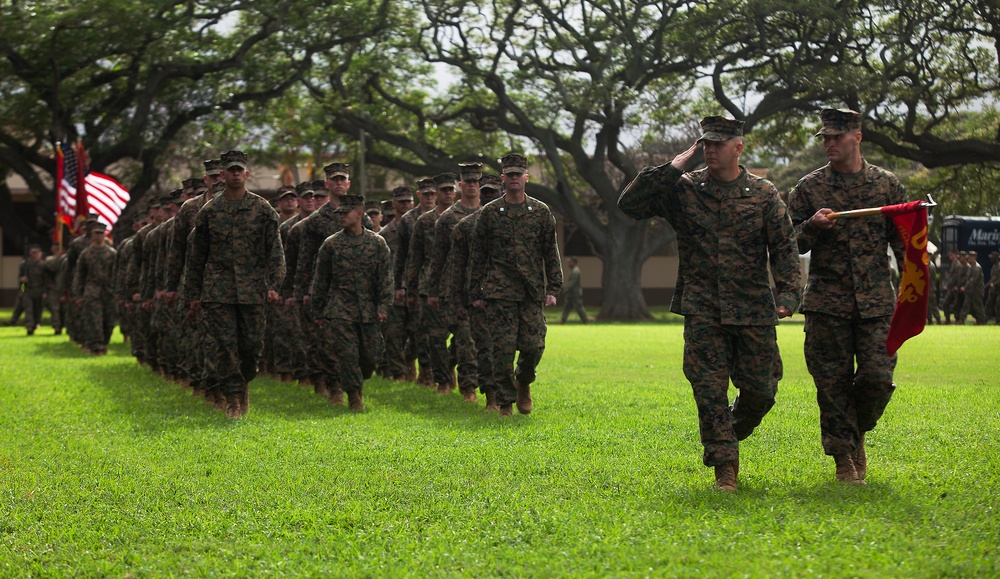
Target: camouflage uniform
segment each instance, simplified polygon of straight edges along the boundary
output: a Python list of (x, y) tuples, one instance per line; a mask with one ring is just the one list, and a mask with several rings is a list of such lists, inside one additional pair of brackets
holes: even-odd
[[(444, 211), (434, 224), (434, 235), (428, 277), (428, 296), (441, 298), (440, 307), (445, 323), (445, 331), (430, 336), (432, 343), (432, 354), (443, 350), (448, 333), (451, 333), (455, 357), (453, 362), (449, 359), (442, 358), (441, 363), (448, 363), (449, 372), (448, 377), (452, 377), (451, 366), (457, 362), (459, 388), (461, 393), (466, 396), (473, 394), (479, 386), (478, 369), (476, 347), (473, 341), (468, 317), (459, 318), (456, 311), (459, 304), (453, 301), (450, 294), (447, 290), (453, 270), (449, 265), (452, 258), (453, 231), (458, 222), (469, 215), (478, 214), (480, 207), (470, 208), (457, 201)], [(438, 362), (432, 361), (436, 368)]]
[(421, 215), (416, 221), (411, 238), (406, 268), (406, 287), (409, 295), (415, 287), (419, 298), (419, 328), (418, 335), (428, 341), (431, 366), (435, 382), (442, 390), (453, 387), (455, 365), (447, 345), (448, 325), (443, 308), (432, 308), (427, 303), (431, 282), (431, 261), (435, 235), (435, 225), (440, 215), (435, 209)]
[(294, 379), (301, 381), (312, 379), (315, 371), (315, 363), (312, 357), (313, 351), (312, 344), (318, 341), (315, 330), (311, 308), (302, 306), (301, 295), (305, 292), (299, 292), (295, 282), (298, 275), (298, 258), (305, 218), (295, 224), (289, 227), (284, 244), (286, 258), (287, 270), (281, 293), (284, 300), (294, 300), (291, 306), (287, 306), (290, 310), (290, 315), (296, 318), (292, 323), (297, 330), (295, 334), (299, 338), (290, 345), (293, 349), (293, 357), (298, 362), (294, 367), (292, 373)]
[(146, 361), (154, 372), (160, 372), (164, 370), (159, 348), (161, 340), (164, 336), (164, 328), (162, 322), (162, 316), (157, 312), (159, 303), (154, 300), (156, 293), (156, 281), (158, 277), (157, 262), (161, 239), (165, 233), (164, 222), (154, 227), (147, 235), (142, 246), (143, 255), (140, 276), (140, 289), (141, 309), (146, 313), (143, 317), (146, 329), (144, 338)]
[(581, 279), (581, 272), (578, 265), (574, 264), (569, 271), (564, 288), (565, 304), (561, 318), (561, 323), (565, 323), (569, 316), (571, 311), (576, 311), (582, 322), (587, 323), (588, 317), (583, 305), (583, 293)]
[(987, 318), (993, 318), (997, 324), (1000, 324), (1000, 259), (995, 255), (991, 255), (992, 264), (991, 275), (988, 286), (988, 293), (986, 303), (986, 312)]
[[(393, 257), (395, 290), (406, 289), (406, 299), (414, 298), (419, 299), (418, 287), (406, 288), (406, 273), (411, 254), (410, 247), (416, 222), (424, 212), (418, 204), (400, 218), (397, 233), (397, 241)], [(415, 351), (418, 362), (423, 373), (431, 374), (432, 370), (429, 341), (426, 335), (420, 331), (420, 308), (419, 304), (404, 303), (405, 312), (404, 321), (405, 335), (410, 343), (408, 347)], [(397, 339), (395, 333), (390, 330), (390, 341)], [(401, 311), (396, 309), (397, 315)]]
[[(133, 236), (134, 240), (132, 252), (132, 258), (128, 265), (125, 285), (128, 298), (132, 302), (133, 320), (132, 353), (140, 363), (146, 363), (146, 338), (149, 328), (150, 314), (142, 305), (142, 281), (143, 271), (148, 266), (144, 263), (147, 254), (144, 250), (145, 239), (156, 226), (153, 222), (144, 226)], [(139, 301), (133, 301), (134, 294), (140, 294)]]
[[(670, 165), (645, 169), (617, 201), (620, 209), (633, 218), (665, 217), (677, 233), (679, 259), (678, 286), (669, 309), (685, 317), (683, 369), (691, 384), (698, 411), (705, 466), (717, 466), (739, 461), (739, 441), (748, 437), (774, 404), (778, 381), (782, 378), (782, 363), (776, 339), (777, 306), (795, 311), (801, 288), (798, 258), (791, 221), (773, 184), (750, 173), (741, 165), (739, 179), (727, 184), (713, 180), (706, 169), (685, 174)], [(740, 392), (730, 407), (728, 396), (729, 379)], [(776, 293), (771, 292), (768, 265), (776, 283)]]
[(286, 280), (281, 289), (282, 301), (276, 304), (274, 314), (273, 371), (280, 377), (293, 377), (297, 364), (305, 358), (304, 341), (297, 306), (287, 305), (284, 301), (295, 296), (288, 278), (294, 278), (295, 270), (291, 260), (298, 258), (298, 247), (290, 248), (289, 239), (291, 229), (303, 219), (300, 213), (281, 223), (279, 227), (279, 234), (286, 256)]
[(338, 381), (343, 391), (349, 393), (361, 392), (363, 381), (372, 375), (383, 352), (384, 346), (379, 327), (378, 314), (388, 314), (393, 298), (393, 286), (389, 248), (383, 239), (370, 230), (362, 229), (362, 234), (354, 236), (342, 230), (326, 239), (320, 249), (310, 290), (311, 302), (315, 318), (325, 320), (320, 327), (324, 342), (321, 350), (328, 359), (325, 365), (338, 368)]
[(928, 307), (926, 324), (930, 325), (934, 319), (937, 324), (941, 325), (941, 320), (938, 301), (939, 295), (939, 281), (936, 266), (932, 258), (928, 264), (929, 289), (928, 294)]
[[(408, 372), (404, 351), (406, 343), (405, 326), (406, 313), (405, 304), (397, 304), (394, 299), (392, 306), (389, 310), (386, 322), (381, 326), (385, 344), (385, 356), (381, 366), (386, 377), (393, 379), (402, 379)], [(397, 251), (397, 237), (399, 220), (394, 220), (381, 228), (378, 232), (389, 248), (393, 272), (395, 268), (395, 258)]]
[(74, 299), (81, 296), (73, 295), (74, 290), (72, 281), (75, 277), (75, 271), (77, 262), (82, 252), (88, 247), (89, 243), (85, 233), (74, 238), (70, 243), (66, 252), (67, 266), (66, 277), (69, 287), (69, 297), (74, 298), (67, 302), (65, 325), (67, 332), (73, 342), (82, 343), (80, 335), (77, 332), (78, 327), (79, 309), (76, 305)]
[(317, 257), (320, 248), (327, 238), (340, 230), (339, 218), (334, 212), (335, 208), (328, 203), (301, 221), (299, 225), (293, 227), (292, 231), (301, 228), (299, 235), (297, 264), (295, 273), (294, 288), (296, 301), (303, 304), (301, 326), (306, 339), (308, 357), (311, 374), (309, 378), (314, 382), (317, 392), (322, 394), (325, 389), (330, 388), (337, 389), (339, 373), (335, 364), (336, 360), (324, 352), (323, 334), (317, 326), (314, 314), (317, 309), (304, 305), (303, 298), (310, 295)]
[(64, 254), (59, 256), (49, 256), (44, 259), (45, 278), (46, 306), (50, 312), (51, 318), (51, 324), (57, 334), (61, 333), (65, 316), (65, 303), (61, 299), (66, 288), (66, 258)]
[[(546, 327), (543, 308), (546, 295), (559, 295), (563, 279), (556, 235), (555, 219), (547, 205), (526, 195), (524, 202), (515, 204), (500, 198), (482, 207), (474, 231), (469, 270), (469, 297), (472, 301), (485, 300), (485, 311), (492, 340), (493, 380), (497, 393), (497, 402), (501, 407), (513, 404), (517, 395), (515, 380), (522, 386), (529, 386), (536, 379), (536, 368), (544, 352)], [(514, 370), (514, 356), (519, 351), (516, 370)]]
[(24, 275), (28, 280), (24, 284), (25, 326), (29, 333), (33, 333), (36, 327), (40, 325), (44, 311), (43, 306), (43, 300), (45, 289), (45, 265), (43, 259), (35, 261), (28, 259), (24, 261)]
[[(206, 190), (183, 203), (174, 218), (166, 264), (166, 291), (181, 293), (184, 285), (190, 246), (196, 215), (213, 196), (211, 191)], [(179, 324), (180, 331), (184, 334), (184, 339), (180, 340), (181, 353), (179, 366), (189, 385), (199, 393), (204, 391), (205, 377), (204, 353), (206, 328), (204, 324), (204, 316), (202, 312), (197, 312), (192, 316), (182, 315)], [(178, 312), (184, 314), (187, 304), (183, 299), (179, 299), (177, 305)]]
[(452, 242), (447, 265), (449, 271), (445, 293), (452, 304), (457, 308), (462, 308), (466, 314), (469, 331), (475, 347), (477, 376), (481, 393), (489, 395), (489, 399), (494, 398), (490, 391), (495, 391), (493, 384), (494, 373), (492, 359), (492, 342), (486, 316), (485, 309), (472, 307), (468, 291), (469, 264), (474, 230), (480, 214), (479, 210), (461, 219), (452, 230)]
[(964, 299), (964, 295), (960, 290), (964, 282), (964, 278), (967, 271), (964, 264), (957, 256), (955, 260), (951, 260), (946, 276), (946, 293), (941, 308), (945, 314), (946, 323), (950, 323), (950, 318), (953, 314), (957, 320), (962, 309)]
[(893, 374), (897, 356), (887, 356), (886, 339), (896, 299), (885, 249), (891, 245), (898, 263), (903, 263), (904, 247), (892, 218), (884, 216), (837, 219), (831, 229), (821, 231), (809, 221), (820, 208), (842, 211), (903, 203), (907, 201), (904, 188), (892, 173), (864, 161), (862, 169), (853, 182), (827, 165), (802, 178), (790, 194), (789, 208), (801, 253), (812, 251), (807, 284), (801, 309), (805, 314), (805, 359), (816, 384), (824, 451), (829, 455), (850, 455), (858, 448), (863, 434), (875, 427), (894, 391)]
[(974, 256), (970, 255), (962, 290), (964, 301), (959, 316), (959, 323), (964, 324), (967, 317), (971, 315), (979, 326), (985, 324), (987, 318), (984, 305), (985, 293), (985, 280), (982, 268)]
[(80, 326), (81, 340), (84, 346), (95, 353), (106, 352), (115, 326), (116, 310), (114, 295), (114, 280), (113, 275), (117, 251), (105, 244), (100, 246), (89, 246), (82, 252), (76, 265), (73, 282), (73, 294), (83, 299), (83, 306), (80, 310)]
[(207, 390), (218, 388), (229, 397), (235, 394), (245, 394), (248, 383), (255, 378), (263, 344), (264, 318), (263, 308), (268, 290), (279, 290), (285, 271), (284, 258), (278, 233), (278, 215), (266, 200), (247, 191), (243, 199), (231, 200), (222, 195), (209, 200), (197, 214), (188, 251), (189, 261), (185, 276), (184, 296), (186, 303), (200, 301), (204, 314), (205, 326), (212, 329), (206, 335), (205, 377), (212, 382), (205, 385)]

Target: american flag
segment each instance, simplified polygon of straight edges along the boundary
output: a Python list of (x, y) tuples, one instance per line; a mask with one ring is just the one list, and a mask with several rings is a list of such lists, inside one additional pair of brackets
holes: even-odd
[[(91, 172), (87, 169), (82, 143), (75, 147), (69, 144), (61, 143), (57, 151), (57, 177), (58, 183), (57, 208), (61, 220), (70, 223), (74, 222), (74, 217), (92, 212), (97, 214), (98, 220), (110, 227), (115, 224), (130, 198), (128, 190), (113, 178), (96, 172)], [(86, 197), (78, 204), (79, 183), (82, 180)]]

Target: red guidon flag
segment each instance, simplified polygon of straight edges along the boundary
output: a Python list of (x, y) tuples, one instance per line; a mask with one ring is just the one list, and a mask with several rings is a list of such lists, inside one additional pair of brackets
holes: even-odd
[(904, 341), (920, 333), (925, 327), (928, 305), (929, 281), (927, 244), (928, 222), (927, 211), (922, 201), (881, 207), (882, 213), (892, 218), (905, 246), (905, 259), (903, 264), (899, 264), (901, 274), (896, 307), (892, 318), (887, 340), (888, 355), (893, 356)]

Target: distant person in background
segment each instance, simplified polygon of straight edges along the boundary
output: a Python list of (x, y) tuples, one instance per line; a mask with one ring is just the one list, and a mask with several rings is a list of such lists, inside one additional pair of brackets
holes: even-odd
[(100, 222), (95, 222), (88, 230), (90, 245), (81, 252), (74, 271), (73, 290), (79, 312), (79, 320), (80, 341), (84, 351), (97, 356), (106, 354), (116, 322), (117, 308), (114, 291), (114, 272), (117, 252), (106, 242), (107, 226)]
[(563, 312), (559, 324), (565, 324), (569, 316), (571, 311), (576, 311), (580, 318), (582, 323), (586, 324), (590, 321), (583, 306), (583, 293), (581, 279), (581, 273), (576, 257), (571, 257), (567, 259), (568, 272), (565, 278), (565, 282), (563, 290), (565, 301)]
[(984, 325), (986, 321), (986, 314), (984, 306), (985, 290), (985, 282), (983, 270), (977, 259), (977, 251), (967, 251), (965, 282), (960, 291), (965, 295), (962, 307), (958, 317), (957, 323), (962, 325), (966, 324), (966, 318), (970, 316), (974, 318), (977, 325)]
[(941, 324), (941, 318), (938, 305), (939, 291), (939, 281), (936, 266), (932, 255), (928, 262), (928, 285), (929, 289), (928, 294), (927, 325), (931, 325), (932, 323)]
[(996, 251), (991, 251), (989, 257), (992, 264), (991, 276), (987, 286), (986, 314), (988, 318), (993, 318), (996, 324), (1000, 326), (1000, 252)]
[(19, 281), (22, 286), (25, 314), (25, 325), (28, 336), (33, 335), (36, 329), (40, 326), (43, 313), (43, 301), (45, 289), (45, 270), (42, 250), (38, 245), (32, 244), (28, 250), (28, 256), (23, 265), (23, 271)]

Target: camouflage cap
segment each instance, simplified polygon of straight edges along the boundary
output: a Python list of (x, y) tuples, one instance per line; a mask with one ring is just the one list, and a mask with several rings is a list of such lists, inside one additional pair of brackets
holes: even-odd
[(413, 193), (412, 189), (408, 186), (403, 186), (395, 187), (392, 192), (392, 201), (401, 202), (413, 201)]
[(203, 161), (204, 168), (205, 168), (205, 174), (214, 176), (219, 174), (223, 168), (222, 159), (212, 159)]
[(276, 199), (280, 200), (287, 196), (291, 196), (296, 197), (296, 186), (290, 185), (283, 185), (277, 189), (277, 194)]
[(425, 177), (417, 180), (417, 187), (418, 193), (432, 193), (436, 192), (435, 180), (431, 177)]
[(214, 194), (223, 193), (221, 192), (225, 191), (226, 186), (224, 181), (218, 181), (212, 184), (211, 189), (211, 193)]
[(855, 130), (861, 130), (862, 116), (859, 112), (848, 109), (824, 109), (821, 113), (821, 119), (823, 126), (815, 136), (820, 137), (828, 135), (840, 135)]
[(381, 214), (383, 212), (382, 207), (382, 202), (378, 201), (365, 201), (365, 210), (366, 214), (377, 213)]
[(389, 200), (385, 200), (381, 202), (381, 206), (382, 214), (387, 217), (392, 217), (396, 214), (392, 204), (393, 200)]
[(365, 203), (365, 199), (363, 195), (350, 194), (340, 195), (340, 205), (332, 211), (335, 213), (345, 213), (358, 208), (364, 207)]
[(96, 221), (90, 225), (90, 232), (93, 233), (98, 232), (104, 234), (107, 230), (107, 225), (100, 221)]
[(446, 188), (457, 188), (457, 176), (451, 172), (444, 172), (434, 176), (434, 184), (436, 189), (440, 190)]
[(696, 142), (700, 143), (704, 141), (723, 142), (743, 135), (743, 130), (744, 122), (719, 116), (706, 116), (701, 122), (702, 134)]
[(341, 176), (350, 179), (349, 164), (345, 163), (331, 163), (323, 168), (327, 179), (330, 179), (336, 176)]
[(298, 197), (312, 196), (314, 193), (313, 181), (305, 181), (300, 183), (296, 187), (296, 193)]
[(232, 167), (237, 166), (246, 171), (248, 164), (248, 155), (242, 151), (236, 150), (231, 150), (222, 154), (221, 157), (222, 166), (226, 169), (230, 169)]
[(161, 205), (160, 197), (151, 197), (148, 203), (147, 208), (148, 210), (159, 209)]
[(483, 173), (483, 164), (480, 162), (459, 163), (460, 175), (460, 180), (465, 181), (477, 180), (481, 178)]
[(182, 181), (182, 189), (183, 193), (189, 196), (194, 196), (196, 188), (199, 183), (204, 184), (203, 179), (195, 178), (189, 178)]
[(503, 186), (502, 181), (499, 176), (492, 174), (484, 174), (479, 181), (481, 189), (491, 189), (499, 191), (502, 190)]
[(160, 201), (161, 207), (171, 204), (178, 205), (182, 203), (181, 195), (183, 191), (182, 189), (176, 189), (166, 194), (161, 196)]
[(196, 182), (193, 183), (192, 191), (192, 195), (197, 195), (205, 192), (209, 190), (209, 187), (207, 183), (205, 183), (204, 179), (196, 179)]
[(311, 183), (314, 195), (320, 197), (329, 197), (329, 192), (326, 186), (325, 180), (319, 179), (311, 181)]
[(502, 170), (502, 174), (521, 174), (527, 172), (528, 165), (528, 161), (526, 157), (517, 153), (509, 153), (500, 159)]

